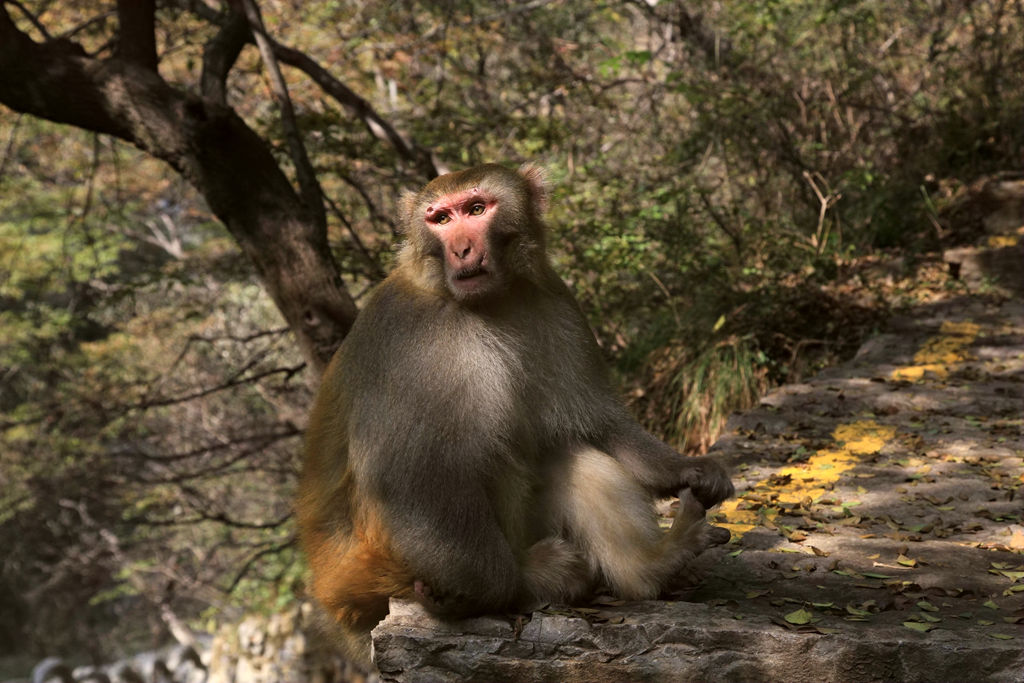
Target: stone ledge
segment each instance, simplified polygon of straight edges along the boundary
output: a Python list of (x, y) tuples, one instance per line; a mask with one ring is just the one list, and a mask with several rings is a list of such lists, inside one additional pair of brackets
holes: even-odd
[(854, 625), (826, 634), (786, 630), (763, 615), (737, 613), (736, 609), (681, 602), (645, 602), (587, 610), (559, 609), (534, 612), (522, 626), (511, 618), (488, 617), (455, 622), (440, 622), (414, 603), (392, 601), (390, 615), (373, 632), (374, 653), (383, 681), (427, 683), (446, 681), (590, 681), (595, 683), (633, 681), (787, 681), (793, 683), (831, 681), (855, 682), (885, 680), (916, 681), (935, 680), (939, 671), (943, 680), (1024, 681), (1024, 653), (1017, 642), (967, 636), (961, 631), (917, 634), (899, 624), (877, 625), (868, 632)]

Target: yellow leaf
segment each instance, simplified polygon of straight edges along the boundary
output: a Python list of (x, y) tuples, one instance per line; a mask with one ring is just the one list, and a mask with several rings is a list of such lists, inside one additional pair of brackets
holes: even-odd
[(916, 559), (913, 559), (901, 554), (897, 557), (897, 563), (903, 566), (910, 567), (916, 567), (918, 563)]

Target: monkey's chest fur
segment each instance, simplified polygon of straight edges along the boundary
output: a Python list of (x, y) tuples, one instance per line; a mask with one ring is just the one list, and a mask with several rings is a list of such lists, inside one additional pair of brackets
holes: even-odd
[[(600, 438), (609, 396), (601, 359), (589, 329), (572, 301), (546, 300), (535, 306), (502, 311), (500, 316), (486, 315), (457, 306), (403, 306), (404, 298), (393, 296), (386, 283), (359, 319), (346, 345), (359, 350), (358, 354), (342, 352), (342, 372), (347, 381), (346, 392), (362, 398), (351, 403), (348, 419), (349, 461), (361, 488), (389, 503), (398, 490), (448, 491), (460, 496), (459, 487), (484, 486), (505, 532), (511, 536), (534, 535), (529, 512), (546, 493), (543, 486), (571, 448)], [(409, 487), (411, 481), (423, 482), (423, 486)], [(401, 504), (416, 506), (415, 499)]]

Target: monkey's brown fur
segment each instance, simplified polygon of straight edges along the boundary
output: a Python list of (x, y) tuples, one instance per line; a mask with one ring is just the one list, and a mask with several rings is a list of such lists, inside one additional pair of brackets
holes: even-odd
[[(571, 600), (602, 580), (623, 598), (652, 598), (703, 549), (728, 539), (728, 533), (704, 522), (704, 510), (734, 493), (725, 469), (709, 458), (686, 458), (642, 429), (628, 414), (609, 385), (600, 351), (572, 296), (547, 261), (542, 213), (547, 197), (538, 171), (487, 165), (437, 178), (419, 193), (404, 197), (402, 221), (407, 239), (393, 273), (376, 288), (326, 373), (311, 416), (297, 506), (300, 535), (312, 569), (312, 593), (348, 636), (351, 654), (368, 662), (368, 631), (386, 614), (388, 596), (413, 597), (440, 614), (455, 615), (524, 608), (541, 601)], [(682, 502), (670, 532), (659, 531), (652, 499), (677, 494)]]

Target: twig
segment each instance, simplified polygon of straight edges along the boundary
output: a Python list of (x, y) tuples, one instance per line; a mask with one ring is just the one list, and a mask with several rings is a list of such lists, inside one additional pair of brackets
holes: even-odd
[(821, 256), (828, 238), (831, 227), (825, 223), (827, 211), (842, 197), (842, 193), (834, 192), (829, 188), (823, 176), (819, 172), (814, 174), (826, 188), (827, 195), (820, 190), (811, 173), (805, 170), (801, 173), (809, 184), (820, 203), (818, 221), (815, 234), (812, 240), (812, 244), (815, 248), (817, 256)]
[(282, 123), (292, 159), (296, 169), (296, 174), (304, 204), (311, 213), (314, 221), (322, 229), (326, 230), (326, 216), (323, 199), (323, 195), (297, 125), (293, 105), (271, 43), (267, 35), (258, 8), (253, 0), (241, 0), (259, 51), (270, 78), (272, 92), (281, 112)]

